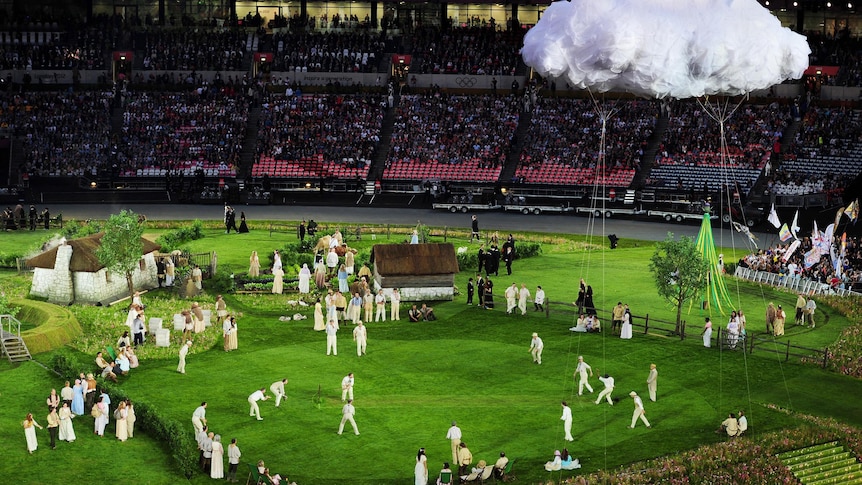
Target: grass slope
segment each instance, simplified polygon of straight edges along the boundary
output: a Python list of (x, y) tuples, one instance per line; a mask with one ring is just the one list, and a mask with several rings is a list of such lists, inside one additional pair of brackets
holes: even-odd
[[(451, 456), (445, 434), (451, 420), (457, 420), (476, 460), (493, 461), (501, 450), (517, 460), (515, 472), (521, 483), (533, 483), (549, 476), (540, 466), (564, 445), (559, 401), (568, 399), (575, 415), (574, 442), (568, 447), (588, 471), (609, 468), (722, 439), (712, 431), (728, 412), (745, 409), (754, 433), (795, 426), (792, 418), (764, 407), (765, 402), (862, 426), (858, 408), (862, 387), (857, 380), (788, 362), (764, 351), (748, 355), (703, 348), (693, 328), (689, 340), (637, 334), (630, 342), (608, 336), (572, 334), (569, 316), (506, 316), (499, 298), (494, 312), (466, 306), (462, 295), (453, 303), (435, 304), (440, 321), (429, 323), (388, 322), (369, 324), (368, 356), (357, 358), (350, 336), (352, 325), (342, 324), (338, 357), (325, 356), (325, 336), (312, 330), (312, 321), (280, 322), (278, 316), (294, 312), (281, 305), (292, 296), (227, 296), (229, 309), (245, 314), (239, 323), (239, 351), (224, 354), (217, 343), (211, 351), (189, 356), (186, 376), (175, 373), (175, 359), (145, 361), (123, 384), (129, 394), (152, 402), (191, 429), (190, 414), (202, 399), (209, 402), (208, 421), (225, 442), (237, 437), (246, 463), (264, 459), (272, 469), (302, 484), (411, 483), (416, 449), (426, 447), (431, 477)], [(58, 483), (57, 477), (90, 470), (89, 457), (107, 455), (114, 461), (97, 468), (103, 480), (123, 479), (130, 469), (143, 475), (135, 483), (176, 483), (167, 454), (143, 436), (124, 444), (80, 433), (81, 441), (62, 447), (68, 458), (54, 459), (42, 439), (38, 454), (27, 456), (19, 423), (26, 411), (39, 409), (49, 388), (60, 384), (32, 363), (15, 368), (0, 366), (0, 387), (9, 412), (0, 425), (0, 439), (12, 445), (1, 471), (38, 460), (39, 477), (28, 483)], [(646, 267), (652, 244), (633, 244), (614, 251), (572, 251), (570, 244), (547, 245), (544, 256), (515, 262), (513, 277), (493, 278), (500, 293), (511, 282), (526, 283), (532, 292), (541, 283), (552, 301), (573, 301), (580, 276), (596, 289), (596, 304), (608, 308), (620, 300), (630, 303), (635, 314), (668, 319), (676, 312), (658, 299)], [(293, 238), (261, 232), (226, 236), (210, 229), (204, 239), (191, 243), (192, 250), (215, 250), (221, 267), (243, 272), (252, 248), (263, 255)], [(579, 397), (572, 376), (577, 355), (584, 355), (596, 372), (610, 372), (617, 380), (618, 405), (594, 405), (595, 394)], [(729, 282), (732, 295), (747, 311), (750, 330), (761, 331), (763, 308), (771, 300), (791, 308), (795, 298), (758, 286)], [(849, 321), (822, 306), (817, 311), (823, 324), (813, 331), (790, 327), (786, 338), (813, 347), (830, 344)], [(649, 363), (659, 365), (659, 402), (645, 404), (653, 429), (628, 429), (632, 407), (630, 389), (645, 395)], [(362, 436), (335, 435), (340, 418), (340, 379), (350, 371), (356, 374), (356, 419)], [(277, 410), (271, 400), (261, 404), (263, 422), (248, 417), (247, 397), (252, 391), (287, 376), (289, 399)], [(546, 343), (542, 366), (531, 364), (528, 349), (531, 332), (538, 331)], [(702, 322), (703, 315), (697, 309), (684, 317), (691, 322)], [(457, 275), (457, 286), (465, 289), (468, 272)], [(86, 416), (76, 429), (90, 430), (92, 419)], [(313, 399), (320, 387), (324, 401), (318, 406)], [(207, 478), (196, 476), (193, 483), (209, 482)], [(553, 473), (556, 479), (576, 472)], [(593, 377), (596, 394), (602, 385)]]

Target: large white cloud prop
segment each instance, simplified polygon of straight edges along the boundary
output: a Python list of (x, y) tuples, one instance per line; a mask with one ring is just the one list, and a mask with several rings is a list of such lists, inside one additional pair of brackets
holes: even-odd
[(538, 22), (525, 36), (522, 52), (525, 63), (544, 77), (564, 78), (576, 87), (607, 91), (625, 91), (649, 97), (687, 98), (715, 94), (737, 95), (768, 87), (788, 79), (800, 78), (807, 67), (810, 50), (805, 37), (781, 26), (779, 20), (754, 0), (574, 0), (551, 3)]

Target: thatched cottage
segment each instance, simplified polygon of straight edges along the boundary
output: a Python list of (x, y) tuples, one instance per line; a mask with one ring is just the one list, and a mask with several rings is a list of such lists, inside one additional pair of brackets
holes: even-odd
[[(27, 260), (27, 264), (35, 269), (31, 289), (31, 295), (45, 298), (54, 303), (60, 304), (81, 303), (110, 303), (129, 294), (125, 275), (111, 273), (99, 262), (96, 252), (104, 232), (82, 238), (68, 241)], [(137, 268), (133, 271), (133, 284), (136, 289), (150, 289), (158, 286), (156, 263), (154, 254), (161, 246), (142, 237), (143, 252)]]
[(459, 271), (454, 246), (448, 242), (443, 244), (379, 244), (372, 247), (371, 258), (375, 286), (383, 289), (387, 297), (393, 288), (399, 288), (402, 300), (411, 301), (452, 300), (454, 291), (454, 275)]

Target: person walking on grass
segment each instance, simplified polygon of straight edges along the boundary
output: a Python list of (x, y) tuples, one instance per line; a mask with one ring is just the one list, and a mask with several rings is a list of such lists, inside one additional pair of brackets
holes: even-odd
[(573, 419), (572, 414), (571, 408), (568, 406), (566, 401), (561, 401), (562, 411), (562, 415), (560, 419), (564, 421), (564, 431), (565, 435), (564, 439), (567, 441), (574, 441), (571, 432)]
[(457, 426), (456, 421), (452, 421), (451, 426), (447, 432), (446, 439), (450, 440), (451, 450), (453, 459), (452, 462), (457, 464), (458, 460), (458, 454), (459, 448), (461, 443), (462, 433), (461, 429)]
[(585, 386), (591, 394), (593, 393), (593, 389), (588, 381), (589, 377), (593, 376), (593, 372), (590, 365), (585, 362), (583, 356), (578, 356), (578, 363), (575, 372), (575, 377), (579, 377), (578, 396), (583, 395), (583, 390)]
[(629, 395), (633, 398), (634, 404), (634, 409), (632, 417), (631, 425), (629, 427), (630, 429), (634, 429), (636, 423), (639, 418), (648, 428), (652, 428), (649, 422), (645, 416), (645, 411), (642, 400), (635, 391), (631, 391)]

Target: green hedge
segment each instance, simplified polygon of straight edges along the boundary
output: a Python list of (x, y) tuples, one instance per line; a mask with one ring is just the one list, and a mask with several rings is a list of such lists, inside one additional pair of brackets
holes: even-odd
[(199, 220), (195, 220), (189, 225), (180, 226), (180, 228), (165, 232), (157, 238), (156, 243), (162, 246), (160, 250), (163, 254), (180, 248), (181, 245), (194, 240), (203, 238), (203, 223)]
[[(99, 386), (106, 390), (113, 404), (123, 400), (130, 399), (134, 404), (137, 421), (135, 426), (136, 430), (140, 429), (158, 441), (166, 444), (170, 450), (172, 457), (179, 472), (187, 478), (191, 478), (197, 470), (198, 458), (197, 447), (190, 435), (189, 430), (184, 428), (178, 421), (168, 417), (156, 406), (146, 401), (135, 399), (124, 390), (115, 384), (99, 379)], [(91, 365), (83, 365), (75, 355), (68, 351), (62, 350), (55, 355), (51, 367), (58, 373), (65, 378), (76, 376), (83, 370), (91, 368)]]
[(31, 354), (36, 354), (56, 349), (68, 344), (76, 337), (82, 333), (82, 329), (78, 321), (72, 313), (67, 309), (50, 303), (31, 300), (14, 300), (14, 304), (20, 307), (17, 317), (22, 322), (34, 323), (38, 327), (22, 332), (21, 336)]
[[(456, 254), (457, 259), (460, 271), (474, 271), (477, 269), (478, 261), (477, 257), (479, 248), (470, 246), (466, 252)], [(534, 242), (516, 242), (516, 255), (515, 259), (518, 260), (538, 256), (542, 254), (542, 244)], [(501, 258), (501, 265), (504, 264)]]

